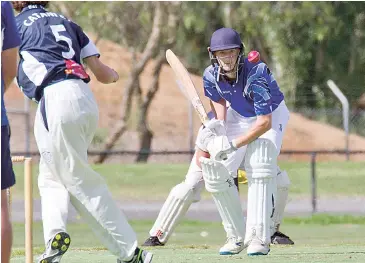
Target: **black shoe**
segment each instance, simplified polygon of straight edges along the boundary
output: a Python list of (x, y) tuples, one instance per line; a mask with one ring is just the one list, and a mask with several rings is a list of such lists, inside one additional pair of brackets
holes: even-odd
[(150, 263), (152, 262), (153, 254), (149, 252), (143, 250), (137, 247), (136, 251), (135, 249), (135, 254), (131, 260), (126, 262), (127, 261), (122, 261), (119, 259), (118, 258), (117, 263)]
[(165, 244), (160, 242), (158, 238), (159, 237), (154, 236), (150, 236), (144, 243), (142, 246), (164, 246)]
[(286, 235), (279, 231), (276, 231), (271, 237), (271, 244), (286, 245), (294, 245), (294, 242)]

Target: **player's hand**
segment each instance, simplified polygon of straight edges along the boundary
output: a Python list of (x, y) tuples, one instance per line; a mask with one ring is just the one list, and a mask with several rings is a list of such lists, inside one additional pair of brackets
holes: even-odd
[(227, 155), (237, 150), (233, 143), (229, 141), (227, 136), (216, 136), (213, 138), (208, 142), (207, 149), (210, 155), (211, 159), (218, 161), (226, 160), (227, 159)]
[(218, 135), (224, 135), (226, 134), (226, 130), (224, 125), (224, 121), (217, 120), (215, 119), (211, 119), (206, 125), (201, 127), (199, 130), (196, 142), (196, 146), (200, 149), (206, 152), (208, 151), (207, 148), (208, 143), (215, 137)]
[(204, 125), (204, 126), (212, 131), (215, 135), (219, 136), (226, 135), (226, 130), (225, 126), (224, 121), (215, 119), (211, 119), (209, 122)]

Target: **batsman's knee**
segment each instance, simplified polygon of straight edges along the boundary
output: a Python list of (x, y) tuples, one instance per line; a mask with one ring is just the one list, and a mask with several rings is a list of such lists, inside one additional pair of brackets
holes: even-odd
[(188, 185), (183, 182), (175, 186), (171, 189), (170, 195), (175, 197), (177, 199), (184, 201), (191, 200), (193, 196), (193, 189)]
[(235, 184), (233, 178), (223, 164), (207, 158), (201, 157), (200, 160), (202, 167), (203, 177), (205, 182), (205, 186), (208, 192), (214, 193), (215, 192), (221, 192), (225, 191), (229, 188), (231, 187), (235, 187)]
[(259, 138), (249, 144), (247, 148), (245, 159), (245, 168), (248, 178), (272, 178), (276, 175), (277, 167), (277, 150), (275, 144), (269, 140)]

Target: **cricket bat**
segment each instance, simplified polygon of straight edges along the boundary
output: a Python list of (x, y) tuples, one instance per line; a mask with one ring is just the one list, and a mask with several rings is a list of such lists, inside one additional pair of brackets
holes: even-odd
[(176, 77), (177, 81), (179, 87), (187, 98), (189, 99), (198, 115), (202, 123), (204, 124), (209, 121), (209, 119), (205, 109), (199, 96), (187, 70), (175, 54), (169, 49), (166, 52), (166, 58), (169, 64), (173, 70)]

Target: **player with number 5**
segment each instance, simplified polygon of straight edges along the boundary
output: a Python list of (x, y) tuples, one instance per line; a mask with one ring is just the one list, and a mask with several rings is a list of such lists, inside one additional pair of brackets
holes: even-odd
[(17, 79), (19, 86), (25, 95), (38, 103), (38, 107), (34, 127), (35, 138), (41, 155), (39, 170), (38, 184), (41, 197), (44, 238), (46, 249), (44, 254), (39, 258), (39, 262), (60, 262), (61, 257), (67, 250), (70, 244), (70, 237), (66, 231), (66, 225), (70, 202), (90, 226), (101, 241), (117, 258), (117, 262), (148, 263), (152, 261), (152, 254), (138, 249), (136, 235), (122, 212), (112, 197), (104, 180), (99, 174), (92, 170), (88, 163), (87, 150), (91, 142), (98, 124), (98, 107), (94, 97), (88, 85), (90, 78), (81, 63), (85, 63), (93, 73), (98, 81), (106, 84), (116, 82), (119, 78), (118, 74), (99, 60), (100, 55), (96, 47), (79, 26), (61, 14), (50, 12), (45, 9), (48, 1), (17, 1), (13, 3), (14, 9), (20, 13), (16, 19), (22, 42), (19, 50), (20, 56)]

